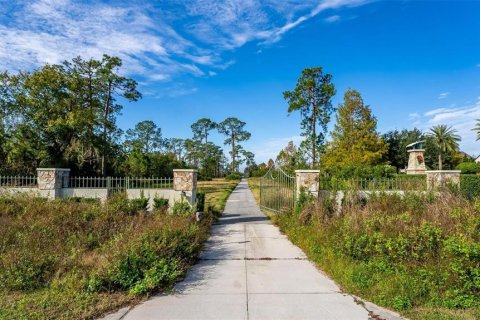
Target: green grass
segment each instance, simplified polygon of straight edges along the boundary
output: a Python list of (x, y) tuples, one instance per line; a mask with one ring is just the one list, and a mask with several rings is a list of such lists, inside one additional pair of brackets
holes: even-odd
[(0, 319), (93, 319), (126, 305), (135, 304), (146, 299), (153, 293), (170, 289), (176, 281), (180, 280), (195, 261), (203, 242), (207, 239), (210, 226), (217, 214), (223, 210), (226, 200), (238, 181), (217, 180), (209, 183), (199, 183), (199, 189), (206, 193), (207, 212), (203, 221), (197, 224), (191, 216), (175, 216), (163, 211), (156, 211), (151, 214), (135, 210), (137, 204), (119, 196), (102, 205), (94, 201), (48, 201), (43, 199), (20, 196), (12, 197), (0, 197)]
[(205, 204), (205, 208), (206, 208), (218, 216), (222, 212), (225, 206), (227, 200), (232, 191), (233, 191), (240, 181), (240, 180), (213, 179), (212, 181), (202, 181), (198, 182), (197, 187), (198, 191), (206, 193)]
[(301, 247), (310, 259), (348, 292), (388, 308), (393, 309), (412, 319), (480, 319), (480, 202), (475, 203), (462, 198), (459, 194), (445, 194), (441, 196), (408, 194), (405, 198), (393, 195), (380, 195), (366, 202), (353, 196), (347, 199), (340, 216), (335, 215), (334, 204), (326, 198), (307, 205), (296, 213), (272, 216), (274, 221), (293, 243)]

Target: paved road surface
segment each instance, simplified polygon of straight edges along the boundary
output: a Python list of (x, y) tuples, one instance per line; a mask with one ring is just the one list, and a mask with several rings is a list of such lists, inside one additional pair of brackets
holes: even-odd
[(276, 319), (322, 319), (365, 320), (369, 318), (367, 310), (355, 303), (353, 297), (341, 293), (337, 285), (314, 267), (305, 257), (304, 253), (279, 232), (260, 211), (246, 182), (242, 181), (230, 196), (223, 215), (218, 224), (214, 225), (199, 262), (190, 271), (185, 280), (177, 285), (173, 294), (156, 296), (127, 312), (122, 318), (126, 320), (172, 319), (217, 319), (221, 320), (236, 319)]

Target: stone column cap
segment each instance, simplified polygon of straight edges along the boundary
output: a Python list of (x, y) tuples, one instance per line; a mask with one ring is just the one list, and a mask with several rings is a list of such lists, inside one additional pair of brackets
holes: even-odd
[(71, 169), (65, 168), (37, 168), (36, 171), (71, 171)]
[(194, 169), (173, 169), (174, 172), (198, 172), (198, 170)]
[(320, 170), (310, 169), (298, 169), (300, 170), (295, 170), (295, 173), (320, 173)]
[(426, 173), (461, 173), (461, 170), (427, 170)]

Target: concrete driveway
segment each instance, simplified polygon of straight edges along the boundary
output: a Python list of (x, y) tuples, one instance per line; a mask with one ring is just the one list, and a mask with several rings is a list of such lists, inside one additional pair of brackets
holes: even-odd
[[(118, 314), (121, 319), (129, 320), (170, 319), (266, 319), (287, 319), (364, 320), (369, 319), (369, 311), (355, 302), (352, 296), (341, 293), (339, 287), (311, 264), (300, 249), (292, 244), (262, 213), (256, 203), (246, 181), (242, 181), (230, 196), (223, 215), (219, 222), (211, 228), (211, 236), (206, 243), (199, 262), (190, 271), (184, 281), (176, 285), (174, 293), (158, 295), (130, 310), (126, 309)], [(111, 314), (111, 320), (116, 316)]]

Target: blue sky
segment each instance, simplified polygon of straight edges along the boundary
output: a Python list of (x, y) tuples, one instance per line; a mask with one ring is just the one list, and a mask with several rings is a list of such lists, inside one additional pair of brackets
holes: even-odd
[[(190, 124), (202, 117), (209, 117), (218, 122), (231, 115), (246, 121), (253, 138), (244, 147), (256, 153), (258, 162), (274, 156), (289, 140), (300, 141), (299, 115), (287, 115), (287, 106), (282, 97), (282, 92), (293, 88), (302, 69), (311, 66), (323, 66), (325, 71), (331, 73), (337, 89), (334, 104), (339, 104), (347, 87), (359, 90), (377, 117), (379, 131), (416, 127), (425, 130), (436, 124), (454, 125), (462, 137), (461, 149), (475, 155), (480, 154), (480, 145), (471, 129), (480, 113), (480, 1), (447, 1), (271, 0), (257, 1), (247, 0), (87, 1), (52, 0), (22, 1), (0, 0), (0, 7), (4, 9), (0, 19), (0, 68), (9, 70), (30, 69), (45, 63), (56, 63), (80, 54), (84, 57), (99, 57), (104, 53), (120, 56), (124, 61), (125, 73), (139, 81), (143, 100), (127, 105), (117, 123), (125, 130), (141, 120), (154, 120), (162, 129), (165, 137), (191, 137)], [(224, 138), (215, 134), (214, 140), (220, 144)]]

